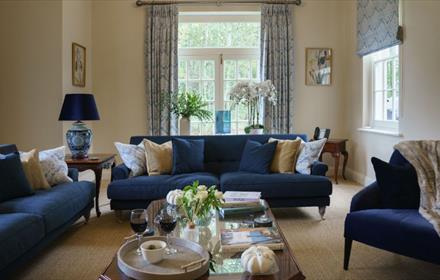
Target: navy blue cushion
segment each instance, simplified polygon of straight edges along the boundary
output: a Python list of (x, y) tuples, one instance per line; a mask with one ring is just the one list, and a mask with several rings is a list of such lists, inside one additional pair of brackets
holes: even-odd
[(107, 194), (109, 199), (124, 200), (152, 200), (164, 198), (169, 191), (175, 189), (181, 189), (187, 185), (191, 185), (194, 181), (198, 180), (200, 184), (207, 185), (207, 186), (218, 185), (218, 179), (215, 175), (208, 173), (201, 172), (199, 173), (194, 173), (174, 175), (143, 176), (138, 176), (123, 180), (112, 181), (108, 188)]
[(327, 196), (332, 193), (332, 183), (327, 177), (301, 174), (281, 174), (277, 173), (267, 174), (259, 174), (247, 172), (234, 172), (222, 174), (220, 178), (221, 188), (222, 192), (229, 191), (256, 191), (261, 192), (263, 198), (277, 198), (300, 197), (314, 197)]
[(275, 150), (278, 142), (276, 141), (264, 144), (254, 141), (248, 140), (244, 149), (240, 163), (239, 171), (251, 172), (263, 174), (266, 174), (270, 172), (270, 165), (272, 161)]
[(412, 165), (408, 164), (402, 166), (392, 165), (374, 157), (371, 159), (376, 175), (376, 179), (379, 186), (381, 196), (382, 206), (384, 208), (404, 209), (407, 208), (418, 208), (420, 201), (420, 189), (418, 184), (416, 171)]
[(23, 213), (11, 213), (9, 214), (0, 214), (0, 270), (1, 270), (25, 253), (39, 242), (45, 235), (43, 219), (35, 215)]
[(95, 195), (95, 187), (93, 183), (82, 181), (81, 182), (67, 183), (55, 186), (48, 190), (36, 191), (34, 196), (22, 197), (0, 203), (0, 212), (21, 212), (33, 214), (41, 217), (44, 221), (46, 234), (61, 226), (67, 221), (72, 218), (92, 202)]
[(345, 223), (345, 237), (379, 248), (408, 256), (440, 264), (440, 239), (437, 233), (429, 222), (420, 215), (416, 209), (370, 209), (368, 210), (356, 211), (348, 214)]
[(393, 165), (402, 166), (406, 166), (404, 165), (410, 164), (406, 158), (404, 157), (403, 156), (398, 150), (394, 150), (394, 151), (390, 158), (389, 163)]
[(200, 172), (204, 170), (204, 140), (202, 139), (189, 140), (183, 139), (175, 138), (172, 140), (173, 154), (173, 165), (172, 174), (180, 174), (185, 173)]
[(25, 175), (19, 154), (17, 152), (5, 155), (0, 154), (0, 202), (19, 197), (31, 195), (33, 192), (31, 187)]

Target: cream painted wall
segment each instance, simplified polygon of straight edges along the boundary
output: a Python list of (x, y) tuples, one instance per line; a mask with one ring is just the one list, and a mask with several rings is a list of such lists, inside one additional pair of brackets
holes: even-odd
[[(113, 142), (119, 141), (127, 142), (131, 135), (143, 135), (147, 132), (146, 115), (147, 101), (145, 95), (143, 64), (145, 11), (141, 8), (136, 8), (132, 1), (94, 1), (92, 5), (93, 71), (93, 91), (96, 96), (101, 115), (101, 121), (94, 123), (95, 139), (95, 151), (101, 152), (108, 151), (114, 151)], [(341, 11), (344, 5), (344, 1), (305, 1), (301, 7), (295, 7), (294, 17), (296, 64), (296, 84), (295, 121), (296, 131), (312, 135), (315, 126), (323, 126), (332, 128), (332, 137), (341, 137), (345, 135), (345, 127), (343, 121), (344, 84), (343, 79), (345, 64), (343, 55), (345, 51), (344, 22)], [(334, 68), (333, 84), (328, 87), (315, 87), (305, 86), (305, 47), (332, 47), (334, 52)], [(256, 6), (201, 7), (185, 6), (184, 11), (199, 10), (256, 10)]]
[[(92, 46), (92, 0), (78, 0), (74, 1), (68, 0), (62, 0), (62, 44), (63, 88), (62, 95), (69, 93), (88, 93), (92, 92), (92, 55), (93, 51)], [(73, 86), (72, 81), (72, 43), (74, 42), (86, 47), (86, 82), (85, 87), (81, 87)], [(71, 121), (63, 121), (63, 142), (66, 146), (66, 141), (64, 136), (66, 132), (71, 126)], [(87, 122), (87, 126), (93, 130), (93, 126), (94, 122)], [(91, 149), (89, 152), (93, 152), (93, 145)], [(99, 103), (98, 106), (99, 111)]]
[(356, 43), (356, 2), (352, 0), (347, 7), (348, 22), (347, 27), (348, 43), (347, 62), (348, 68), (346, 80), (346, 104), (347, 110), (345, 119), (349, 131), (351, 160), (349, 160), (349, 171), (351, 177), (361, 182), (370, 182), (374, 176), (374, 172), (369, 159), (374, 156), (387, 160), (393, 151), (393, 145), (403, 140), (424, 139), (440, 139), (440, 132), (438, 122), (440, 118), (440, 94), (438, 84), (440, 53), (440, 37), (437, 32), (440, 27), (440, 19), (437, 15), (440, 11), (440, 1), (417, 1), (403, 0), (402, 7), (403, 23), (405, 36), (403, 45), (401, 46), (402, 56), (402, 108), (400, 124), (400, 130), (404, 137), (397, 137), (361, 132), (357, 130), (362, 124), (362, 60), (355, 55)]
[(35, 147), (41, 149), (57, 146), (62, 143), (62, 124), (57, 121), (62, 97), (62, 40), (61, 36), (62, 20), (61, 12), (62, 6), (60, 1), (0, 1), (0, 37), (2, 41), (0, 45), (0, 113), (1, 126), (0, 133), (0, 143), (16, 143), (21, 150), (28, 150)]

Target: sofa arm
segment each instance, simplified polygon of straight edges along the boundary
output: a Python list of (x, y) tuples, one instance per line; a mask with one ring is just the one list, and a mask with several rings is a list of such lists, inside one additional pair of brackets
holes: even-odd
[(316, 161), (312, 164), (311, 169), (311, 175), (325, 176), (327, 171), (328, 171), (328, 167), (327, 164), (324, 163), (319, 161)]
[(130, 170), (125, 164), (121, 164), (112, 168), (111, 173), (111, 181), (126, 179), (129, 177)]
[(362, 210), (371, 209), (378, 209), (382, 208), (381, 203), (380, 191), (379, 186), (376, 181), (374, 182), (357, 193), (352, 199), (350, 208), (350, 212), (358, 211)]
[(79, 172), (78, 169), (74, 168), (68, 168), (68, 177), (70, 177), (74, 182), (78, 181)]

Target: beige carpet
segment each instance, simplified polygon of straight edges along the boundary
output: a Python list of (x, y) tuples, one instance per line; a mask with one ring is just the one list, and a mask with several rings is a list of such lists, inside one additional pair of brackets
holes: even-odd
[[(331, 199), (331, 206), (327, 208), (326, 221), (320, 221), (317, 208), (277, 209), (274, 212), (285, 235), (305, 276), (309, 279), (398, 279), (419, 280), (440, 279), (440, 266), (435, 265), (397, 255), (357, 243), (353, 244), (352, 255), (349, 272), (342, 270), (343, 252), (343, 231), (344, 219), (349, 207), (351, 197), (362, 187), (350, 182), (340, 182), (339, 186), (334, 184), (334, 193)], [(103, 272), (115, 253), (124, 236), (130, 232), (128, 223), (118, 223), (113, 213), (110, 211), (106, 197), (106, 186), (102, 190), (101, 202), (103, 214), (100, 218), (92, 217), (89, 224), (85, 225), (81, 222), (73, 226), (56, 242), (36, 258), (25, 268), (16, 275), (16, 279), (95, 279)]]

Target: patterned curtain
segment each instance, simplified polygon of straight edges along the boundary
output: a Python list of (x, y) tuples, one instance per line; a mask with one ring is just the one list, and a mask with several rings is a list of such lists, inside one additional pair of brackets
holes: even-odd
[(399, 26), (399, 0), (358, 0), (357, 5), (357, 53), (360, 57), (383, 49), (397, 45), (402, 43), (402, 30)]
[(177, 133), (178, 121), (176, 117), (169, 111), (169, 104), (172, 97), (171, 93), (178, 91), (178, 77), (177, 73), (178, 65), (178, 57), (177, 53), (178, 47), (178, 11), (176, 5), (154, 5), (147, 7), (147, 11), (145, 45), (145, 69), (146, 91), (148, 105), (148, 111), (147, 120), (150, 135), (172, 135)]
[(294, 78), (294, 62), (293, 29), (292, 22), (293, 18), (292, 11), (292, 5), (268, 4), (262, 4), (261, 27), (261, 43), (260, 66), (260, 76), (262, 80), (271, 80), (273, 83), (278, 93), (278, 103), (274, 106), (265, 103), (264, 126), (272, 133), (289, 133), (293, 132), (293, 110)]

